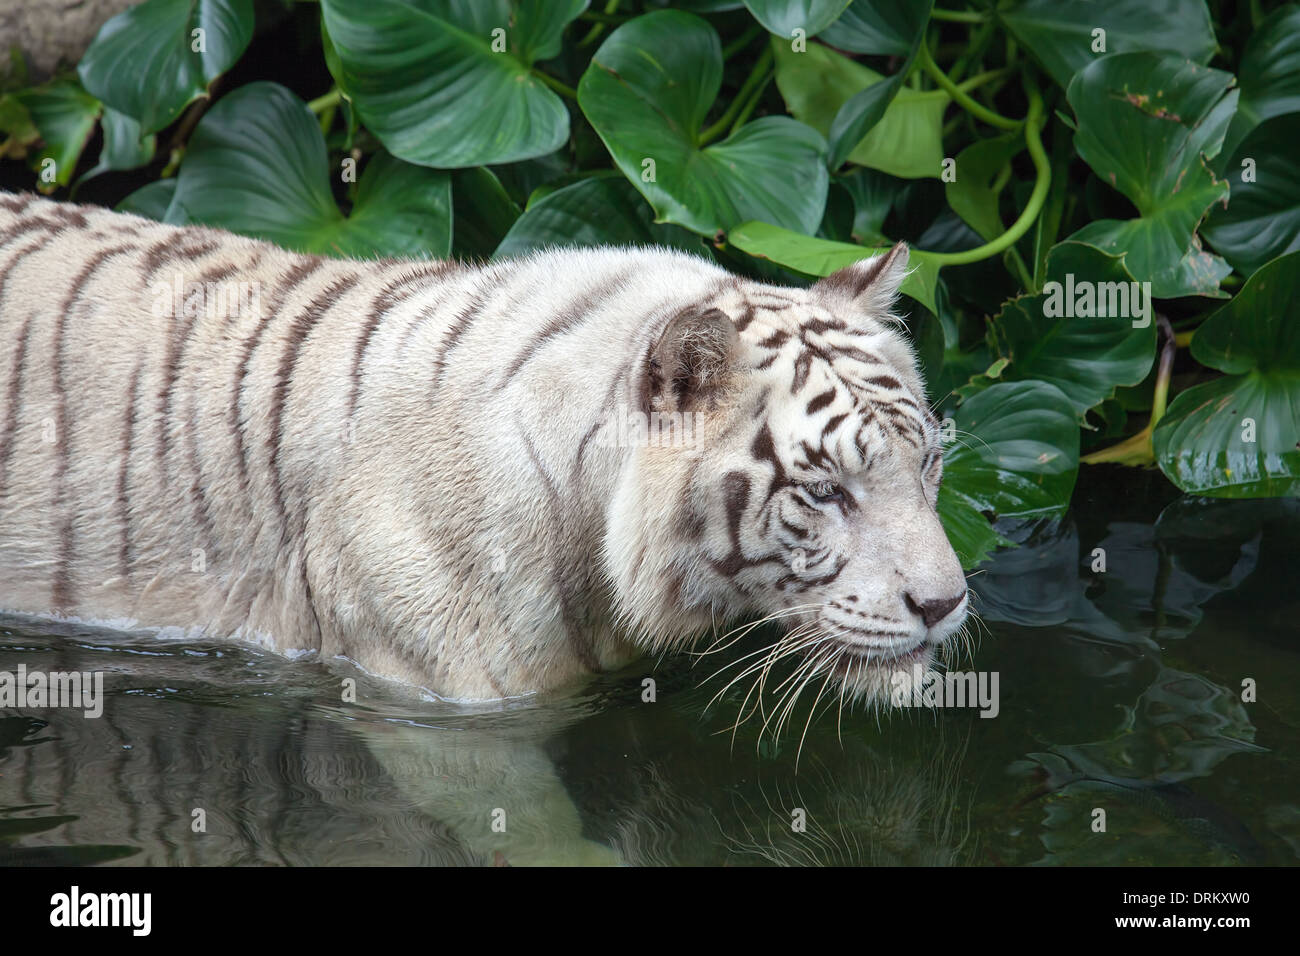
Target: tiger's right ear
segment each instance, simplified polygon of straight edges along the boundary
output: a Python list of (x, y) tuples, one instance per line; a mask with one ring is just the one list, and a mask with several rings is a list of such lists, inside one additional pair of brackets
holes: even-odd
[(732, 320), (721, 310), (714, 308), (706, 310), (686, 310), (672, 319), (648, 357), (643, 400), (646, 412), (681, 412), (712, 403), (716, 398), (727, 372), (734, 367), (739, 345), (739, 334)]
[(905, 242), (899, 242), (887, 252), (856, 261), (820, 280), (811, 287), (811, 291), (838, 302), (842, 307), (879, 319), (887, 318), (899, 293), (901, 284), (908, 273), (909, 251)]

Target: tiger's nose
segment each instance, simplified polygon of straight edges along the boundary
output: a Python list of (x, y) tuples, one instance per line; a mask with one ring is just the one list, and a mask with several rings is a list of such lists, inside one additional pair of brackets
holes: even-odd
[(904, 599), (909, 610), (921, 617), (927, 627), (932, 627), (946, 617), (962, 602), (965, 597), (964, 592), (955, 596), (918, 602), (908, 593), (904, 593)]

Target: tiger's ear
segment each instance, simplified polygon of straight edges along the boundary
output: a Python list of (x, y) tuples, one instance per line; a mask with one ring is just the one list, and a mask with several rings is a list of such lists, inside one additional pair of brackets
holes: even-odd
[(812, 291), (837, 302), (842, 306), (881, 320), (887, 318), (899, 293), (899, 289), (908, 272), (909, 251), (905, 242), (899, 242), (887, 252), (855, 262), (820, 280), (812, 286)]
[(686, 411), (714, 401), (729, 370), (734, 367), (739, 345), (739, 334), (730, 317), (720, 310), (714, 309), (684, 311), (671, 320), (658, 342), (649, 354), (644, 401), (645, 411), (672, 412)]

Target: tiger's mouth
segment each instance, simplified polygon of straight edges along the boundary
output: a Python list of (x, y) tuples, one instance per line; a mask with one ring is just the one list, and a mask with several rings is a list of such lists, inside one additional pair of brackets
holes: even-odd
[(836, 677), (852, 685), (861, 683), (867, 677), (878, 678), (900, 671), (910, 671), (918, 666), (923, 670), (927, 668), (933, 659), (935, 648), (927, 639), (923, 638), (918, 641), (900, 641), (897, 647), (870, 647), (849, 641), (841, 640), (838, 649), (838, 653), (831, 668)]
[(909, 665), (930, 655), (933, 651), (933, 646), (927, 639), (923, 638), (917, 641), (899, 641), (897, 647), (882, 647), (866, 646), (850, 641), (841, 641), (841, 657), (847, 660), (860, 660), (875, 665)]

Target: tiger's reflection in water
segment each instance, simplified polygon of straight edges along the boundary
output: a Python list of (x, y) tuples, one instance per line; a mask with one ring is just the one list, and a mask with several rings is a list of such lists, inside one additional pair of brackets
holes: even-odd
[[(0, 710), (0, 864), (119, 862), (129, 865), (256, 865), (731, 864), (738, 865), (951, 864), (970, 857), (958, 768), (965, 750), (934, 726), (903, 747), (823, 736), (810, 743), (797, 774), (790, 759), (766, 760), (723, 737), (701, 736), (697, 696), (657, 707), (652, 725), (624, 687), (640, 684), (612, 677), (594, 695), (482, 709), (401, 698), (399, 688), (372, 683), (352, 668), (295, 663), (227, 645), (133, 637), (67, 624), (0, 623), (0, 671), (103, 670), (107, 697), (102, 718), (86, 719), (78, 709)], [(341, 701), (342, 680), (357, 680), (357, 705)], [(803, 832), (791, 827), (794, 809), (806, 812)]]

